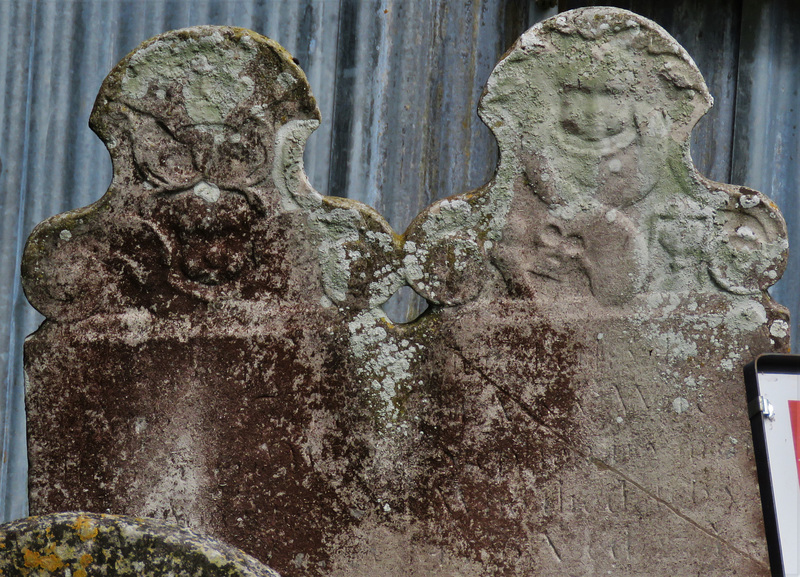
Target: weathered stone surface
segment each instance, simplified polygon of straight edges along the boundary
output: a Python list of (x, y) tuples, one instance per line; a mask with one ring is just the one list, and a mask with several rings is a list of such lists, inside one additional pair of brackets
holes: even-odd
[[(109, 192), (92, 207), (52, 218), (34, 231), (25, 255), (25, 293), (49, 320), (26, 342), (32, 510), (106, 510), (176, 519), (240, 546), (286, 575), (637, 575), (769, 575), (741, 369), (757, 353), (788, 350), (787, 315), (765, 290), (782, 274), (787, 250), (785, 226), (776, 207), (759, 192), (709, 181), (695, 171), (688, 151), (690, 130), (712, 103), (704, 81), (686, 52), (656, 24), (624, 10), (593, 8), (564, 13), (529, 30), (494, 69), (479, 112), (496, 136), (502, 155), (494, 179), (480, 189), (438, 202), (424, 211), (401, 238), (368, 207), (314, 193), (302, 173), (302, 146), (319, 117), (302, 73), (279, 47), (255, 34), (235, 29), (197, 28), (157, 36), (119, 63), (101, 90), (91, 123), (110, 148), (116, 172)], [(406, 282), (431, 303), (427, 313), (411, 324), (392, 325), (379, 307)]]
[(492, 574), (547, 575), (769, 575), (740, 367), (758, 353), (788, 350), (786, 314), (764, 290), (782, 274), (787, 248), (784, 224), (774, 204), (755, 190), (708, 181), (695, 171), (689, 153), (689, 132), (712, 102), (700, 73), (685, 51), (658, 26), (631, 13), (601, 8), (565, 13), (526, 32), (492, 73), (481, 103), (480, 114), (496, 135), (502, 156), (494, 180), (478, 191), (439, 202), (421, 214), (405, 235), (416, 249), (407, 268), (412, 286), (431, 301), (449, 305), (436, 311), (439, 332), (431, 349), (429, 385), (450, 413), (439, 425), (438, 451), (458, 466), (437, 469), (434, 498), (423, 501), (442, 542), (484, 562)]
[(150, 519), (88, 513), (61, 513), (23, 519), (0, 526), (0, 573), (8, 577), (25, 576), (71, 575), (77, 577), (114, 575), (120, 577), (195, 577), (199, 575), (213, 575), (223, 577), (280, 577), (277, 573), (241, 551), (220, 542), (168, 523)]
[(126, 513), (181, 521), (236, 545), (281, 569), (325, 570), (328, 534), (357, 522), (350, 487), (368, 449), (358, 438), (360, 392), (346, 385), (349, 310), (368, 309), (373, 284), (390, 293), (402, 284), (402, 270), (390, 264), (399, 258), (399, 239), (373, 210), (344, 199), (324, 198), (310, 188), (302, 171), (302, 148), (319, 115), (304, 75), (280, 46), (252, 32), (229, 28), (203, 27), (168, 33), (146, 43), (121, 62), (103, 83), (90, 123), (111, 150), (115, 174), (108, 193), (94, 205), (51, 218), (33, 231), (24, 256), (25, 290), (30, 302), (48, 318), (26, 344), (31, 510), (36, 513), (69, 510)]

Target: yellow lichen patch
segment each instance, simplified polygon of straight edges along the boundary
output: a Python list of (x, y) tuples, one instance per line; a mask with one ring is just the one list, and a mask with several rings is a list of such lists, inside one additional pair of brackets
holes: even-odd
[(22, 552), (23, 552), (24, 563), (26, 567), (37, 567), (39, 560), (40, 556), (38, 552), (31, 551), (27, 548), (23, 548)]
[(79, 561), (82, 566), (85, 567), (87, 566), (93, 562), (93, 557), (89, 553), (85, 553), (80, 557)]
[(74, 577), (87, 577), (87, 573), (85, 569), (83, 568), (78, 568), (73, 574)]
[(27, 548), (23, 548), (24, 563), (26, 567), (43, 569), (49, 572), (55, 572), (63, 568), (64, 564), (61, 558), (54, 554), (42, 555)]
[(64, 564), (61, 558), (54, 554), (44, 556), (40, 558), (40, 567), (50, 572), (55, 572), (64, 567)]
[(78, 534), (81, 540), (84, 541), (95, 538), (98, 533), (98, 529), (89, 518), (80, 515), (72, 527)]

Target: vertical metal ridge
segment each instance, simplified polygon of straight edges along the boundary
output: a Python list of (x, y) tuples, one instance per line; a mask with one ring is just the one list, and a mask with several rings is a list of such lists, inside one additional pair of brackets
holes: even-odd
[(29, 26), (28, 43), (28, 66), (26, 80), (26, 97), (24, 123), (24, 138), (22, 150), (21, 177), (18, 193), (19, 201), (19, 210), (16, 227), (17, 235), (14, 256), (14, 276), (11, 291), (11, 315), (9, 321), (9, 341), (8, 346), (9, 354), (4, 391), (2, 457), (0, 461), (0, 511), (6, 519), (27, 514), (27, 498), (23, 499), (21, 507), (9, 492), (9, 487), (13, 482), (9, 475), (9, 469), (13, 459), (11, 448), (15, 445), (14, 440), (21, 432), (12, 430), (15, 420), (11, 418), (16, 400), (20, 393), (19, 387), (15, 386), (21, 364), (19, 354), (21, 348), (17, 338), (17, 322), (16, 307), (21, 295), (21, 258), (24, 245), (24, 237), (22, 233), (25, 216), (27, 189), (28, 159), (30, 152), (30, 126), (32, 115), (32, 91), (38, 0), (33, 0)]
[(733, 177), (734, 168), (735, 144), (737, 137), (736, 124), (738, 103), (740, 92), (739, 88), (742, 34), (744, 13), (744, 2), (747, 0), (740, 0), (736, 3), (738, 12), (737, 27), (735, 31), (733, 62), (734, 77), (733, 84), (733, 90), (731, 106), (731, 144), (729, 148), (728, 159), (728, 169), (724, 181), (727, 182), (734, 182)]
[(351, 98), (353, 78), (347, 74), (353, 67), (354, 59), (352, 45), (357, 34), (354, 25), (357, 20), (358, 8), (358, 0), (340, 0), (340, 17), (338, 23), (335, 65), (336, 70), (331, 121), (332, 125), (331, 148), (330, 153), (327, 194), (343, 196), (343, 192), (347, 190), (348, 180), (347, 164), (348, 160), (346, 153), (349, 147), (352, 136), (350, 129), (351, 121), (349, 111), (345, 109), (346, 102)]
[[(10, 32), (13, 20), (12, 11), (15, 7), (9, 2), (0, 2), (0, 62), (7, 66), (11, 59), (10, 54), (11, 34)], [(0, 89), (0, 134), (4, 134), (6, 130), (6, 115), (1, 112), (5, 110), (6, 96), (9, 84), (6, 78), (1, 78), (4, 82), (2, 91)], [(0, 157), (6, 152), (0, 145)], [(4, 200), (0, 197), (0, 206), (1, 208)], [(2, 177), (2, 167), (0, 167), (0, 177)]]
[[(51, 166), (76, 166), (76, 131), (72, 129), (80, 116), (78, 113), (80, 96), (76, 88), (80, 81), (77, 75), (71, 74), (71, 70), (80, 69), (75, 62), (86, 45), (86, 38), (80, 38), (72, 42), (68, 41), (81, 23), (81, 6), (71, 3), (63, 6), (59, 18), (61, 25), (53, 32), (52, 59), (49, 82), (53, 86), (48, 107), (53, 109), (64, 103), (71, 112), (68, 118), (49, 118), (44, 132), (47, 134), (44, 164)], [(47, 208), (46, 212), (63, 211), (71, 208), (74, 187), (79, 175), (87, 173), (73, 170), (48, 171), (36, 190), (50, 190), (56, 205)], [(48, 14), (48, 18), (52, 18), (54, 14)]]
[[(377, 49), (373, 58), (374, 66), (373, 77), (377, 80), (372, 89), (370, 106), (372, 113), (369, 124), (367, 139), (367, 163), (366, 168), (367, 176), (364, 183), (365, 190), (363, 194), (364, 202), (370, 206), (383, 208), (381, 194), (383, 182), (384, 166), (381, 156), (383, 140), (389, 125), (386, 118), (387, 108), (386, 96), (389, 89), (389, 51)], [(378, 12), (375, 41), (378, 47), (387, 42), (387, 32), (392, 21), (390, 6), (392, 6), (391, 0), (381, 0), (378, 5)]]

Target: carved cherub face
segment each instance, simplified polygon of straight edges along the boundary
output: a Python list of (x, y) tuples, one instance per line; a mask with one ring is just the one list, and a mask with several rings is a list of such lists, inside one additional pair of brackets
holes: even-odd
[[(115, 159), (133, 157), (133, 172), (143, 181), (143, 187), (156, 192), (175, 192), (192, 189), (203, 199), (214, 203), (225, 189), (245, 194), (252, 204), (259, 204), (250, 189), (268, 179), (272, 168), (274, 137), (276, 130), (288, 121), (299, 119), (318, 119), (319, 114), (303, 73), (277, 44), (243, 30), (198, 27), (161, 36), (134, 52), (121, 62), (104, 83), (90, 124), (106, 143)], [(115, 176), (123, 175), (126, 167), (115, 167)], [(121, 151), (128, 147), (131, 154), (122, 156)]]
[(585, 72), (572, 79), (566, 79), (562, 82), (560, 92), (560, 108), (558, 118), (560, 129), (556, 131), (554, 136), (559, 140), (559, 145), (571, 156), (591, 155), (601, 157), (608, 156), (628, 147), (637, 137), (634, 102), (625, 94), (626, 90), (617, 79), (607, 82)]
[(497, 136), (502, 156), (517, 158), (535, 191), (548, 205), (561, 205), (567, 219), (580, 212), (629, 206), (649, 194), (670, 166), (684, 164), (683, 153), (692, 126), (710, 105), (710, 97), (697, 68), (677, 43), (648, 22), (622, 14), (610, 15), (589, 10), (549, 20), (527, 32), (491, 76), (481, 106), (481, 115)]
[(134, 197), (139, 216), (156, 228), (169, 256), (171, 284), (184, 292), (213, 298), (219, 285), (229, 284), (259, 267), (257, 244), (267, 237), (265, 216), (273, 214), (276, 202), (272, 174), (276, 131), (290, 120), (318, 120), (319, 113), (303, 73), (280, 46), (247, 30), (198, 27), (161, 35), (134, 51), (115, 68), (103, 84), (90, 124), (107, 145), (114, 161), (114, 178), (119, 195)]

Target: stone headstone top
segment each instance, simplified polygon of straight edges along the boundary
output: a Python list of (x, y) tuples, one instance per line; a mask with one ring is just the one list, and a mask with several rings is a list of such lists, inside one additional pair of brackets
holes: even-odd
[[(501, 157), (493, 180), (476, 190), (435, 202), (400, 236), (370, 207), (315, 192), (302, 171), (302, 148), (320, 118), (305, 77), (282, 47), (254, 33), (235, 28), (200, 27), (163, 34), (141, 45), (113, 70), (102, 86), (90, 123), (113, 155), (114, 177), (108, 192), (94, 205), (47, 219), (31, 235), (23, 262), (25, 294), (48, 319), (25, 344), (32, 511), (95, 510), (173, 519), (241, 547), (288, 576), (616, 575), (769, 575), (741, 367), (759, 353), (788, 351), (787, 313), (766, 291), (783, 273), (787, 248), (785, 224), (776, 206), (760, 192), (709, 180), (695, 171), (688, 146), (692, 127), (713, 103), (701, 74), (678, 43), (653, 22), (622, 9), (588, 8), (559, 14), (527, 31), (495, 67), (478, 111), (497, 139)], [(380, 308), (404, 284), (428, 300), (429, 310), (414, 322), (395, 325)]]
[(88, 513), (62, 513), (27, 518), (0, 525), (0, 572), (7, 577), (28, 576), (71, 575), (75, 577), (113, 576), (124, 577), (194, 577), (200, 575), (213, 575), (223, 577), (280, 577), (277, 573), (241, 551), (215, 540), (165, 522), (150, 519)]
[[(418, 266), (409, 277), (413, 287), (434, 302), (461, 302), (480, 293), (479, 283), (491, 277), (475, 274), (474, 268), (493, 265), (503, 275), (504, 287), (534, 300), (566, 303), (573, 299), (594, 301), (601, 307), (627, 305), (644, 295), (724, 293), (757, 296), (783, 274), (787, 247), (784, 224), (775, 206), (758, 191), (712, 182), (699, 175), (692, 164), (689, 147), (690, 130), (713, 103), (701, 74), (684, 49), (660, 27), (638, 16), (615, 9), (597, 8), (563, 14), (526, 31), (493, 71), (481, 99), (480, 116), (496, 136), (501, 154), (495, 179), (484, 190), (438, 202), (423, 213), (406, 233), (406, 240), (434, 255), (413, 259)], [(461, 267), (438, 262), (448, 254), (432, 247), (462, 246)]]
[(114, 176), (107, 194), (95, 204), (57, 216), (35, 230), (29, 240), (23, 265), (25, 291), (31, 303), (50, 320), (81, 320), (91, 316), (142, 310), (154, 318), (173, 318), (199, 309), (208, 314), (206, 302), (247, 303), (251, 313), (255, 303), (365, 307), (370, 283), (396, 289), (402, 284), (398, 267), (384, 265), (397, 252), (397, 238), (383, 219), (367, 207), (341, 198), (323, 197), (311, 188), (301, 168), (305, 140), (318, 124), (319, 112), (305, 76), (286, 51), (271, 40), (242, 29), (207, 26), (167, 33), (148, 41), (119, 63), (103, 82), (89, 124), (107, 146), (113, 160)]

